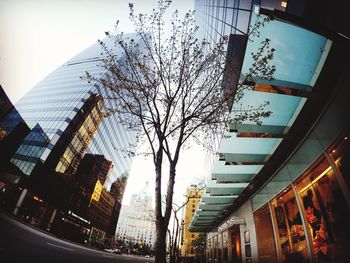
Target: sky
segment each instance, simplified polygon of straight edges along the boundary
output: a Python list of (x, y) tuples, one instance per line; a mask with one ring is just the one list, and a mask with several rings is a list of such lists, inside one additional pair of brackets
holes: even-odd
[[(115, 23), (118, 19), (121, 32), (134, 32), (128, 18), (129, 11), (128, 6), (129, 0), (0, 0), (0, 83), (13, 103), (14, 103), (37, 83), (76, 54), (105, 37), (104, 31), (113, 31)], [(195, 146), (190, 150), (185, 152), (179, 162), (175, 187), (175, 202), (180, 203), (183, 199), (186, 187), (190, 185), (197, 178), (203, 178), (206, 170), (203, 164), (204, 152)], [(136, 157), (133, 162), (123, 202), (125, 205), (129, 202), (131, 194), (143, 189), (148, 180), (149, 186), (153, 193), (154, 170), (152, 161), (143, 157)], [(136, 13), (146, 13), (156, 6), (157, 0), (133, 0)], [(181, 14), (189, 10), (193, 10), (193, 0), (173, 0), (172, 9), (178, 9)]]

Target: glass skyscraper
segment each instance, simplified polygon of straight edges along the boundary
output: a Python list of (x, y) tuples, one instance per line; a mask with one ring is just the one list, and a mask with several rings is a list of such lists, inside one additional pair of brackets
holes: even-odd
[(287, 9), (287, 0), (195, 0), (196, 24), (200, 26), (200, 37), (206, 39), (212, 47), (224, 36), (229, 37), (231, 34), (236, 36), (243, 35), (243, 36), (248, 34), (251, 17), (258, 5), (268, 9), (275, 9), (284, 12), (295, 13), (296, 11), (291, 8)]
[[(64, 64), (55, 70), (33, 88), (15, 105), (18, 112), (32, 130), (28, 136), (26, 141), (17, 152), (11, 161), (14, 164), (25, 174), (29, 176), (38, 163), (45, 163), (51, 152), (61, 137), (69, 128), (70, 124), (82, 107), (91, 96), (98, 93), (103, 98), (107, 98), (110, 92), (97, 85), (90, 84), (80, 78), (88, 71), (91, 75), (103, 74), (102, 68), (98, 66), (102, 56), (102, 50), (99, 43), (96, 43), (69, 60)], [(113, 170), (107, 179), (105, 185), (108, 189), (112, 183), (122, 174), (130, 169), (132, 160), (130, 157), (125, 157), (122, 149), (130, 149), (136, 142), (136, 135), (135, 131), (128, 130), (119, 123), (116, 116), (112, 114), (104, 117), (103, 121), (98, 125), (98, 129), (91, 135), (92, 139), (87, 149), (87, 153), (102, 154), (108, 159), (112, 161), (114, 166)], [(17, 113), (14, 112), (7, 115), (0, 126), (9, 133), (19, 121)], [(113, 100), (105, 99), (102, 105), (102, 111), (106, 112), (115, 106)], [(106, 39), (106, 43), (108, 47), (113, 48), (114, 52), (117, 56), (121, 56), (121, 51), (116, 49), (110, 41)], [(60, 173), (62, 170), (62, 165), (55, 170)], [(68, 150), (64, 154), (69, 160), (69, 152)], [(133, 34), (129, 34), (125, 37), (133, 37)]]

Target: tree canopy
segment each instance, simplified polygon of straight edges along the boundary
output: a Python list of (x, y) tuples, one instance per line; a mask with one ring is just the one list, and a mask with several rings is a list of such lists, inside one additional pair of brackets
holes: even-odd
[[(250, 75), (261, 75), (271, 78), (275, 69), (268, 64), (273, 57), (274, 49), (269, 48), (269, 39), (262, 40), (261, 48), (256, 54), (252, 54), (255, 62), (247, 76), (244, 76), (236, 88), (223, 93), (222, 84), (224, 74), (230, 74), (230, 66), (226, 61), (228, 36), (223, 37), (213, 46), (205, 39), (199, 39), (198, 34), (199, 28), (195, 25), (194, 12), (187, 12), (182, 20), (176, 10), (169, 21), (164, 21), (165, 13), (171, 2), (160, 0), (157, 8), (150, 14), (134, 14), (134, 5), (130, 4), (130, 20), (134, 25), (136, 34), (131, 37), (118, 31), (118, 22), (116, 26), (116, 33), (106, 32), (107, 39), (113, 43), (112, 49), (105, 41), (99, 41), (103, 50), (101, 55), (103, 73), (97, 76), (87, 71), (85, 79), (107, 89), (110, 95), (104, 99), (114, 100), (115, 107), (110, 110), (110, 114), (116, 114), (121, 122), (126, 128), (140, 130), (140, 140), (148, 143), (155, 167), (155, 207), (157, 231), (156, 251), (160, 256), (156, 257), (156, 262), (165, 262), (165, 237), (172, 209), (176, 169), (181, 151), (190, 139), (207, 146), (211, 144), (205, 139), (221, 135), (227, 124), (231, 110), (235, 111), (235, 121), (252, 120), (259, 123), (261, 118), (268, 117), (271, 113), (264, 110), (268, 101), (256, 108), (251, 107), (245, 108), (238, 107), (232, 108), (228, 106), (228, 101), (234, 99), (234, 103), (238, 103), (242, 97), (245, 89), (252, 89), (247, 83)], [(162, 169), (166, 161), (168, 169), (166, 196), (166, 206), (163, 214), (162, 205), (162, 182), (164, 178)], [(115, 47), (121, 51), (118, 56), (114, 51)], [(258, 30), (253, 29), (251, 34), (257, 34)]]

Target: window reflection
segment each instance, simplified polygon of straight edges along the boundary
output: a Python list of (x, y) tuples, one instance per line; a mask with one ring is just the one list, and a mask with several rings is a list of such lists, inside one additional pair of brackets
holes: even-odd
[(307, 262), (308, 258), (308, 253), (305, 235), (299, 210), (296, 201), (294, 194), (291, 188), (289, 187), (282, 192), (282, 194), (278, 195), (271, 203), (277, 227), (277, 234), (281, 257), (283, 262)]
[(349, 211), (343, 194), (334, 172), (329, 163), (324, 157), (320, 161), (315, 164), (297, 184), (298, 189), (302, 200), (303, 209), (307, 223), (307, 227), (310, 234), (314, 257), (316, 258), (317, 262), (332, 262), (338, 258), (347, 258), (346, 254), (349, 248), (349, 241), (350, 229), (349, 225), (350, 219)]

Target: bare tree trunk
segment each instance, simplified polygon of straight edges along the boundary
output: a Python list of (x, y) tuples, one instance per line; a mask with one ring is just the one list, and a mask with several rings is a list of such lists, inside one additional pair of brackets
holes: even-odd
[(179, 211), (174, 211), (174, 218), (173, 229), (172, 240), (172, 244), (170, 248), (170, 263), (175, 263), (177, 260), (178, 242), (179, 222), (177, 216), (177, 212)]
[(171, 251), (172, 245), (172, 237), (170, 229), (168, 227), (167, 231), (168, 235), (168, 243), (169, 245), (168, 246), (170, 251)]
[(156, 174), (155, 185), (155, 195), (156, 225), (156, 232), (155, 251), (156, 255), (155, 256), (155, 263), (166, 263), (166, 236), (168, 225), (168, 221), (163, 217), (162, 212), (162, 205), (161, 188), (162, 170), (161, 170), (163, 158), (163, 153), (162, 149), (158, 149), (155, 158), (155, 170)]
[(176, 247), (175, 226), (175, 216), (174, 219), (172, 233), (172, 239), (170, 249), (170, 263), (174, 263), (175, 261), (174, 252), (173, 254), (174, 250), (175, 245)]
[(155, 263), (165, 263), (166, 261), (166, 239), (167, 227), (163, 226), (159, 226), (157, 223), (156, 233), (155, 252), (156, 253), (155, 258)]
[(161, 167), (162, 153), (158, 152), (157, 154), (156, 169), (156, 229), (156, 239), (155, 246), (156, 254), (155, 263), (166, 263), (166, 235), (170, 219), (172, 209), (172, 205), (173, 191), (175, 180), (174, 181), (176, 171), (175, 166), (171, 165), (169, 173), (169, 178), (167, 192), (166, 204), (166, 208), (164, 217), (163, 218), (161, 206), (162, 202), (161, 197)]

